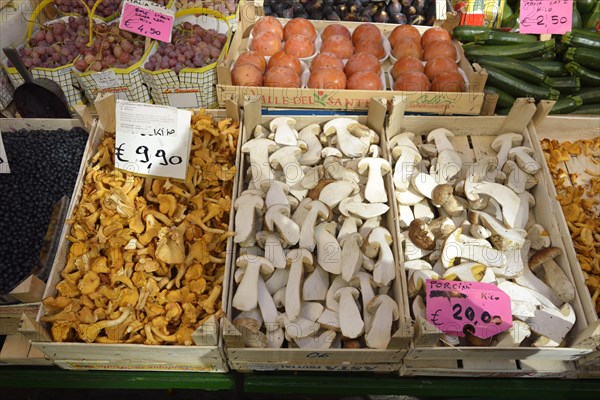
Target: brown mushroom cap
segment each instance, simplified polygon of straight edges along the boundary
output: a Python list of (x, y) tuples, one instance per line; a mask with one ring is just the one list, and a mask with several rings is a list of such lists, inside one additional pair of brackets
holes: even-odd
[(433, 250), (435, 247), (435, 237), (429, 228), (427, 222), (421, 219), (415, 219), (410, 224), (408, 232), (410, 240), (418, 247), (422, 249), (429, 250)]
[(438, 185), (433, 189), (432, 194), (432, 204), (438, 207), (441, 206), (449, 200), (453, 194), (454, 190), (453, 185), (447, 184), (442, 184)]
[(534, 271), (538, 270), (541, 265), (545, 262), (558, 256), (562, 254), (562, 249), (557, 247), (548, 247), (539, 250), (534, 253), (529, 259), (528, 264), (529, 268)]
[(347, 291), (349, 291), (352, 295), (355, 300), (358, 298), (359, 294), (360, 293), (358, 289), (352, 286), (343, 286), (336, 291), (334, 295), (334, 299), (339, 302), (342, 292)]
[(392, 320), (396, 320), (399, 319), (399, 309), (397, 304), (389, 296), (385, 295), (377, 295), (371, 299), (367, 305), (367, 311), (372, 314), (376, 314), (375, 313), (384, 300), (386, 301), (390, 301), (392, 305)]

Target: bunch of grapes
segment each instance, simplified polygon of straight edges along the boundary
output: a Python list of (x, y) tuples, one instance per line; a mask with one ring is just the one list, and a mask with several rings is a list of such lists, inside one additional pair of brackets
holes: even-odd
[(233, 15), (235, 14), (238, 4), (238, 0), (176, 0), (176, 6), (178, 10), (182, 9), (197, 8), (206, 8), (214, 10), (226, 16)]
[(94, 38), (91, 46), (85, 46), (81, 51), (82, 57), (77, 60), (74, 65), (76, 69), (82, 72), (89, 71), (99, 72), (112, 67), (121, 68), (126, 68), (134, 64), (140, 60), (144, 51), (145, 37), (119, 29), (118, 23), (110, 24), (101, 23), (96, 25), (94, 32)]
[(147, 70), (154, 71), (165, 69), (172, 69), (175, 73), (179, 73), (183, 68), (200, 68), (215, 62), (221, 53), (224, 45), (227, 39), (226, 35), (217, 32), (213, 29), (205, 29), (198, 25), (185, 22), (173, 28), (172, 43), (167, 43), (161, 42), (156, 53), (150, 56), (148, 60), (144, 66)]
[[(106, 18), (113, 15), (119, 11), (119, 8), (123, 0), (101, 0), (95, 12), (96, 17), (97, 16)], [(55, 0), (55, 3), (60, 10), (65, 13), (73, 13), (83, 15), (87, 15), (87, 9), (85, 8), (80, 0)], [(169, 2), (169, 0), (149, 0), (159, 5), (166, 6)], [(84, 0), (90, 10), (92, 9), (97, 0)]]
[[(73, 61), (89, 41), (89, 20), (84, 17), (74, 17), (72, 16), (68, 18), (68, 22), (62, 20), (46, 25), (42, 25), (39, 30), (33, 33), (28, 43), (28, 46), (20, 48), (19, 53), (25, 67), (29, 69), (38, 67), (49, 68), (55, 68), (66, 65)], [(13, 67), (12, 63), (8, 62), (9, 67)]]

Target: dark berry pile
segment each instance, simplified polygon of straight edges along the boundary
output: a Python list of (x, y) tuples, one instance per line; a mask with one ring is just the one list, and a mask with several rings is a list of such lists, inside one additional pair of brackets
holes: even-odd
[(0, 293), (7, 293), (22, 280), (28, 276), (40, 263), (39, 258), (44, 236), (48, 226), (53, 206), (65, 195), (71, 198), (88, 135), (83, 129), (77, 128), (70, 131), (61, 130), (53, 131), (29, 131), (1, 132), (10, 167), (11, 174), (0, 174)]

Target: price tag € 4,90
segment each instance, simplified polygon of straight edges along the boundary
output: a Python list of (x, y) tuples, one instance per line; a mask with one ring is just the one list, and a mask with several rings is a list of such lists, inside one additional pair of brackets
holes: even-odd
[(173, 11), (146, 0), (124, 0), (119, 27), (119, 28), (128, 31), (154, 39), (169, 43), (171, 40), (171, 32), (174, 21), (175, 15)]
[(173, 178), (185, 181), (186, 177), (192, 138), (190, 125), (192, 113), (186, 110), (180, 110), (170, 107), (138, 103), (121, 100), (117, 100), (116, 107), (115, 167), (138, 175)]
[(510, 297), (495, 285), (486, 283), (437, 280), (426, 280), (426, 308), (427, 320), (442, 331), (451, 335), (464, 336), (466, 330), (479, 338), (486, 339), (508, 329), (512, 326), (512, 311)]

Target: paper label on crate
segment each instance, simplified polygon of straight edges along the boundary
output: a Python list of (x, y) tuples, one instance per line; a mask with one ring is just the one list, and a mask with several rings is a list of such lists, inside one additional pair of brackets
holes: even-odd
[(200, 108), (201, 106), (198, 97), (198, 90), (193, 92), (178, 92), (166, 93), (168, 102), (170, 106), (178, 108)]
[(121, 81), (118, 78), (116, 74), (113, 70), (110, 69), (105, 71), (96, 73), (91, 75), (92, 78), (96, 84), (99, 90), (102, 90), (112, 88), (121, 87), (122, 85)]
[(436, 13), (436, 19), (439, 20), (446, 20), (447, 6), (447, 0), (437, 0), (435, 1)]
[(563, 34), (571, 30), (572, 24), (573, 0), (521, 0), (520, 5), (520, 32), (532, 34)]
[(1, 130), (0, 132), (0, 174), (5, 173), (3, 174), (8, 174), (10, 173), (10, 169), (8, 161), (8, 159), (3, 143)]
[(119, 27), (122, 29), (154, 39), (169, 43), (171, 40), (171, 31), (173, 26), (175, 15), (174, 11), (145, 0), (124, 0)]
[(459, 336), (464, 336), (467, 331), (480, 338), (485, 339), (493, 336), (508, 329), (512, 326), (512, 311), (510, 297), (495, 285), (486, 283), (439, 280), (426, 280), (426, 308), (427, 320), (439, 329), (447, 334)]
[(117, 100), (116, 105), (116, 124), (115, 167), (139, 175), (172, 178), (182, 180), (186, 178), (191, 142), (191, 130), (190, 125), (192, 113), (186, 110), (179, 110), (172, 107), (153, 105)]

